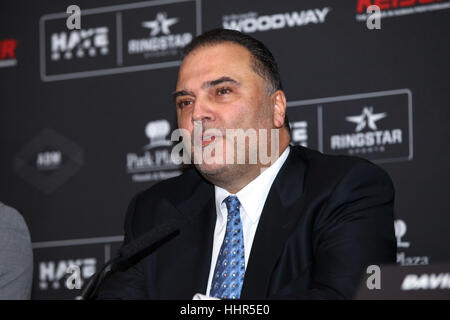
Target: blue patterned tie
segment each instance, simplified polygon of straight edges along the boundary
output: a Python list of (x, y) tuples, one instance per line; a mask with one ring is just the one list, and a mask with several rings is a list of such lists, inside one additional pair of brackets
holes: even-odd
[(217, 260), (212, 281), (212, 285), (210, 291), (210, 296), (225, 299), (239, 299), (244, 278), (245, 272), (245, 261), (242, 224), (240, 217), (240, 202), (236, 196), (228, 196), (224, 201), (227, 207), (228, 212), (228, 216), (225, 236)]

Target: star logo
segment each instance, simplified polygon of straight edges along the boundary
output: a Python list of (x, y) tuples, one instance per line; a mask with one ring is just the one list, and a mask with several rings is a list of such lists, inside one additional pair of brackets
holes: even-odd
[(382, 113), (374, 114), (373, 111), (373, 107), (371, 107), (365, 106), (362, 111), (361, 115), (354, 116), (350, 116), (346, 117), (346, 120), (357, 124), (355, 131), (358, 132), (362, 131), (367, 125), (370, 129), (374, 130), (377, 130), (377, 126), (376, 126), (375, 122), (386, 117), (387, 115), (386, 113)]
[(178, 18), (167, 18), (167, 13), (163, 12), (160, 12), (156, 14), (156, 19), (151, 21), (145, 21), (141, 23), (144, 28), (151, 29), (150, 36), (155, 36), (159, 34), (160, 33), (162, 33), (166, 35), (170, 34), (170, 30), (169, 27), (178, 22)]

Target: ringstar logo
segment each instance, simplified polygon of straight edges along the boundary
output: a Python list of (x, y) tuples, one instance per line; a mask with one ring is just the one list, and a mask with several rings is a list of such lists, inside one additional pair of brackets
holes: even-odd
[(173, 143), (172, 141), (166, 139), (170, 132), (171, 127), (168, 121), (164, 119), (160, 120), (152, 121), (147, 124), (145, 128), (145, 133), (150, 142), (143, 146), (144, 153), (140, 155), (136, 153), (127, 153), (126, 160), (127, 172), (132, 175), (132, 180), (136, 182), (155, 181), (165, 179), (179, 175), (181, 172), (180, 167), (173, 163), (171, 156), (171, 151)]
[(17, 40), (13, 39), (6, 39), (4, 40), (0, 40), (0, 68), (5, 67), (9, 67), (17, 65), (16, 52), (17, 44)]
[(373, 130), (377, 130), (377, 126), (376, 126), (375, 122), (386, 117), (386, 113), (373, 114), (373, 108), (371, 107), (364, 107), (361, 115), (356, 116), (352, 116), (346, 117), (346, 120), (357, 124), (356, 131), (357, 132), (361, 131), (363, 129), (367, 126), (371, 129)]
[(448, 9), (450, 8), (450, 2), (443, 0), (356, 0), (356, 21), (367, 21), (368, 15), (366, 11), (368, 7), (375, 5), (380, 8), (380, 17), (383, 18), (392, 17), (415, 14)]
[(75, 265), (79, 267), (81, 272), (81, 287), (83, 284), (83, 282), (90, 278), (96, 271), (97, 262), (96, 258), (86, 258), (82, 259), (67, 260), (51, 261), (43, 261), (39, 263), (39, 290), (49, 290), (51, 289), (56, 290), (64, 288), (66, 278), (70, 275), (66, 272), (71, 266)]
[[(348, 134), (334, 135), (330, 138), (332, 150), (350, 149), (351, 154), (364, 150), (365, 153), (378, 152), (384, 152), (386, 146), (392, 145), (401, 144), (403, 140), (401, 129), (378, 130), (375, 122), (387, 117), (386, 112), (375, 114), (372, 107), (363, 107), (362, 111), (360, 115), (345, 117), (346, 121), (356, 123), (355, 133)], [(368, 127), (369, 131), (361, 132)]]
[(306, 10), (296, 11), (266, 15), (259, 15), (255, 12), (251, 12), (242, 14), (236, 14), (226, 15), (222, 17), (223, 24), (223, 28), (235, 30), (247, 33), (261, 32), (271, 30), (277, 30), (289, 27), (300, 27), (312, 24), (319, 24), (324, 23), (327, 16), (331, 9), (330, 7), (325, 7), (323, 8), (319, 8)]
[(142, 27), (151, 29), (150, 36), (155, 36), (162, 32), (162, 33), (167, 35), (171, 33), (169, 27), (178, 22), (178, 18), (167, 18), (167, 13), (164, 12), (160, 13), (162, 12), (158, 13), (155, 20), (151, 21), (146, 21), (142, 23)]
[(314, 148), (324, 153), (339, 155), (345, 154), (362, 156), (373, 162), (389, 162), (409, 160), (413, 159), (412, 106), (412, 92), (408, 89), (397, 89), (394, 90), (360, 93), (350, 95), (320, 98), (287, 102), (289, 119), (296, 119), (298, 123), (291, 125), (291, 131), (296, 131), (292, 136), (297, 144), (307, 143), (309, 148)]
[(98, 55), (107, 55), (109, 52), (109, 48), (108, 27), (105, 26), (101, 27), (78, 30), (67, 32), (52, 33), (51, 37), (51, 60), (58, 61), (62, 59), (69, 60), (75, 58), (94, 57)]
[(150, 29), (149, 37), (138, 39), (130, 39), (128, 42), (128, 52), (130, 55), (143, 54), (144, 58), (158, 57), (170, 55), (178, 55), (181, 49), (193, 40), (193, 34), (190, 32), (176, 33), (172, 33), (170, 28), (179, 22), (179, 17), (174, 17), (168, 18), (167, 12), (158, 12), (154, 20), (141, 22), (141, 26), (146, 29)]

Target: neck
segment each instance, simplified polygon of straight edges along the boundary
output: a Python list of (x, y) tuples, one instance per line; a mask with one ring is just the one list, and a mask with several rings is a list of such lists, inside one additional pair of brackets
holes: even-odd
[(228, 191), (229, 193), (234, 194), (238, 193), (241, 190), (257, 177), (258, 177), (261, 172), (258, 165), (251, 165), (251, 168), (246, 169), (242, 170), (245, 171), (245, 174), (237, 172), (237, 173), (233, 179), (228, 179), (220, 181), (219, 180), (214, 183), (215, 185), (224, 189)]

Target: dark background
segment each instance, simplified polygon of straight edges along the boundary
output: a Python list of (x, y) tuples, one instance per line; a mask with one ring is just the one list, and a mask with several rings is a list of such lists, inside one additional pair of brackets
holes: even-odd
[[(289, 106), (290, 122), (307, 121), (307, 146), (321, 150), (329, 143), (325, 125), (338, 134), (355, 133), (353, 124), (344, 119), (348, 116), (360, 115), (364, 106), (372, 106), (375, 113), (387, 112), (387, 118), (376, 123), (379, 130), (402, 129), (404, 143), (395, 147), (393, 153), (410, 155), (399, 160), (388, 161), (390, 149), (382, 153), (370, 152), (357, 154), (379, 163), (392, 177), (396, 190), (395, 214), (399, 224), (407, 227), (397, 230), (399, 245), (398, 263), (402, 265), (429, 264), (450, 260), (450, 207), (449, 196), (450, 164), (449, 137), (450, 7), (448, 1), (436, 1), (443, 8), (397, 16), (399, 8), (385, 9), (394, 15), (381, 19), (381, 30), (368, 30), (365, 21), (356, 20), (358, 0), (334, 1), (190, 1), (180, 2), (162, 1), (134, 2), (135, 8), (110, 6), (126, 4), (124, 0), (78, 1), (39, 1), (4, 1), (0, 5), (0, 40), (17, 39), (16, 66), (0, 68), (0, 200), (21, 211), (28, 225), (34, 247), (34, 278), (33, 299), (73, 298), (79, 291), (65, 289), (65, 267), (71, 263), (78, 263), (83, 271), (83, 258), (95, 258), (97, 271), (117, 249), (121, 240), (124, 215), (129, 201), (135, 193), (152, 185), (156, 180), (136, 182), (127, 170), (127, 154), (144, 155), (149, 141), (144, 129), (149, 122), (166, 118), (175, 130), (175, 108), (171, 98), (176, 82), (180, 54), (173, 52), (162, 57), (126, 59), (126, 34), (135, 39), (149, 37), (149, 31), (140, 27), (141, 21), (154, 20), (158, 12), (166, 12), (168, 18), (177, 17), (178, 21), (170, 27), (171, 34), (196, 33), (223, 26), (223, 16), (253, 12), (261, 17), (330, 7), (324, 22), (248, 33), (267, 44), (278, 61)], [(73, 58), (69, 62), (49, 60), (49, 49), (52, 33), (67, 32), (65, 8), (76, 3), (81, 9), (81, 29), (109, 26), (109, 53), (104, 56)], [(43, 169), (35, 164), (39, 155), (55, 151), (63, 156), (57, 167)], [(61, 80), (43, 76), (62, 75), (79, 71), (108, 69), (107, 74), (90, 76), (76, 75), (72, 78)], [(123, 46), (118, 49), (116, 22), (117, 12), (122, 12)], [(122, 50), (123, 62), (132, 61), (136, 69), (124, 69), (116, 63), (117, 50)], [(89, 13), (84, 16), (83, 9), (106, 8), (107, 13)], [(407, 7), (412, 10), (434, 4), (420, 4)], [(316, 100), (342, 96), (335, 102)], [(147, 167), (147, 172), (159, 172), (157, 167)], [(379, 92), (382, 98), (370, 98), (373, 92)], [(40, 40), (47, 46), (43, 57)], [(47, 70), (42, 70), (42, 60), (46, 60)], [(162, 60), (172, 65), (155, 65)], [(410, 106), (407, 93), (396, 93), (392, 90), (409, 92)], [(357, 100), (354, 95), (369, 94)], [(60, 17), (45, 16), (59, 12)]]

